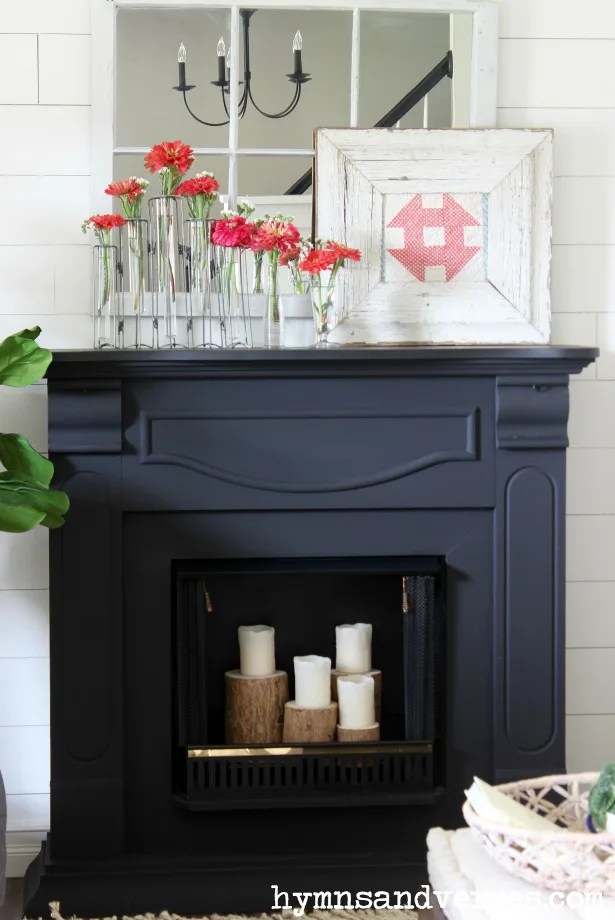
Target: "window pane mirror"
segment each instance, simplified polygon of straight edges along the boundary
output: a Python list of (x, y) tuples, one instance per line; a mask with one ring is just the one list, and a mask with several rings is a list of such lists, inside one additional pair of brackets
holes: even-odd
[[(437, 14), (412, 11), (335, 10), (287, 8), (239, 10), (236, 52), (231, 43), (231, 8), (195, 5), (188, 9), (144, 6), (136, 7), (118, 5), (116, 23), (115, 138), (114, 178), (143, 174), (143, 153), (155, 142), (180, 138), (196, 149), (198, 157), (193, 171), (206, 169), (216, 173), (223, 195), (265, 199), (311, 193), (311, 153), (314, 127), (373, 126), (388, 118), (386, 127), (465, 127), (469, 125), (473, 20), (472, 13)], [(229, 127), (231, 56), (237, 53), (239, 117), (236, 131)], [(409, 94), (431, 73), (433, 84), (426, 98), (407, 105)], [(454, 58), (453, 79), (448, 72), (447, 56)]]
[[(361, 16), (359, 80), (359, 100), (358, 127), (372, 127), (399, 103), (449, 52), (451, 45), (450, 17), (444, 14), (436, 15), (395, 12), (364, 12)], [(412, 108), (395, 123), (402, 128), (423, 128), (427, 115), (428, 126), (442, 128), (452, 126), (452, 96), (450, 79), (444, 79), (428, 94), (427, 113), (422, 102)]]
[(186, 71), (191, 83), (198, 86), (189, 97), (197, 112), (211, 122), (228, 122), (220, 98), (220, 90), (210, 83), (217, 79), (217, 42), (221, 36), (227, 43), (230, 30), (230, 13), (228, 9), (137, 9), (120, 7), (117, 12), (116, 29), (116, 108), (115, 141), (118, 147), (148, 147), (163, 139), (183, 138), (193, 146), (224, 148), (228, 146), (228, 123), (214, 129), (201, 126), (190, 117), (184, 106), (181, 94), (171, 88), (178, 84), (178, 51), (182, 42), (187, 52)]

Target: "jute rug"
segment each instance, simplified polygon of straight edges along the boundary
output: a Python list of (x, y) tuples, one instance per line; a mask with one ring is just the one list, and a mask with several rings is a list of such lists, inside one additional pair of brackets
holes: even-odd
[[(307, 912), (302, 916), (301, 920), (418, 920), (418, 914), (410, 910), (384, 909), (386, 910), (319, 910)], [(291, 909), (280, 913), (263, 914), (251, 916), (231, 914), (223, 915), (215, 914), (207, 915), (195, 920), (293, 920), (296, 916)], [(164, 912), (157, 915), (150, 913), (133, 917), (122, 917), (121, 920), (189, 920), (179, 915)], [(64, 918), (60, 911), (60, 904), (56, 902), (50, 902), (52, 920), (80, 920), (76, 917)], [(117, 916), (112, 918), (101, 918), (101, 920), (118, 920)]]

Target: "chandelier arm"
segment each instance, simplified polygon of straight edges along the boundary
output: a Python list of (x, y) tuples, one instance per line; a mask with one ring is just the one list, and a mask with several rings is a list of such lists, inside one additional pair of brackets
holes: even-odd
[(221, 87), (221, 96), (225, 113), (230, 123), (230, 115), (225, 95), (224, 87)]
[[(248, 93), (245, 87), (238, 104), (239, 119), (242, 119), (246, 113), (248, 100)], [(223, 87), (221, 92), (224, 109), (226, 114), (230, 122), (230, 115), (227, 103), (225, 91)]]
[(295, 94), (291, 102), (287, 107), (287, 108), (276, 114), (267, 113), (258, 106), (252, 95), (251, 88), (248, 89), (249, 98), (253, 105), (260, 114), (270, 119), (278, 119), (288, 116), (297, 106), (301, 96), (301, 83), (296, 84)]
[(245, 116), (247, 109), (250, 96), (250, 81), (248, 80), (245, 85), (241, 100), (239, 106), (239, 119), (241, 119)]
[[(227, 126), (229, 123), (230, 118), (225, 121), (217, 123), (211, 123), (204, 120), (198, 117), (191, 109), (188, 103), (185, 90), (183, 93), (184, 103), (187, 110), (194, 120), (203, 125), (213, 127)], [(227, 114), (228, 117), (228, 111)]]

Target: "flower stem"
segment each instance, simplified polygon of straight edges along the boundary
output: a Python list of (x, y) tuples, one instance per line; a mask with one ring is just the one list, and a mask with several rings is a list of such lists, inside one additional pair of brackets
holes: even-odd
[(268, 275), (268, 308), (269, 316), (272, 322), (279, 322), (278, 282), (278, 273), (277, 269), (278, 255), (277, 249), (273, 249), (268, 255), (269, 262)]
[(253, 292), (255, 294), (262, 294), (263, 292), (262, 276), (263, 258), (264, 253), (261, 251), (254, 254), (254, 269)]

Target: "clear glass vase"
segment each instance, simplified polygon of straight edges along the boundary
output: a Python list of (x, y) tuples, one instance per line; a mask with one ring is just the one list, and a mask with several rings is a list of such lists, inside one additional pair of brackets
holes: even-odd
[(148, 222), (143, 218), (129, 218), (122, 229), (120, 254), (122, 293), (120, 300), (125, 345), (137, 348), (154, 346), (153, 337), (152, 318), (144, 319), (146, 308), (148, 239)]
[(316, 347), (326, 347), (328, 343), (328, 336), (333, 327), (335, 307), (335, 280), (320, 274), (314, 276), (311, 288), (312, 305), (315, 327)]
[(220, 282), (219, 261), (216, 247), (211, 243), (211, 234), (214, 221), (209, 219), (191, 218), (185, 222), (185, 233), (188, 294), (187, 298), (188, 332), (188, 345), (195, 347), (211, 347), (221, 344), (221, 313), (219, 308)]
[(263, 271), (264, 269), (263, 262), (264, 252), (259, 252), (254, 254), (252, 282), (251, 290), (253, 295), (260, 295), (264, 293)]
[(93, 299), (94, 321), (94, 348), (99, 349), (107, 347), (115, 348), (122, 347), (123, 330), (118, 309), (118, 268), (119, 262), (117, 245), (95, 245), (93, 249)]
[(229, 247), (216, 247), (216, 259), (220, 281), (221, 343), (223, 347), (252, 347), (253, 342), (249, 295), (251, 284), (247, 276), (247, 253), (241, 249)]
[(296, 296), (310, 296), (313, 278), (311, 274), (306, 272), (302, 272), (293, 267), (290, 271), (291, 280), (293, 292)]
[(280, 281), (276, 255), (270, 253), (267, 271), (267, 286), (265, 302), (263, 343), (265, 348), (284, 348), (284, 325), (283, 300), (280, 294)]
[(181, 292), (185, 290), (184, 268), (183, 211), (183, 202), (181, 198), (172, 196), (160, 196), (149, 200), (150, 270), (150, 282), (153, 296), (154, 330), (155, 346), (164, 345), (171, 347), (183, 344), (178, 322), (181, 315), (180, 300)]

